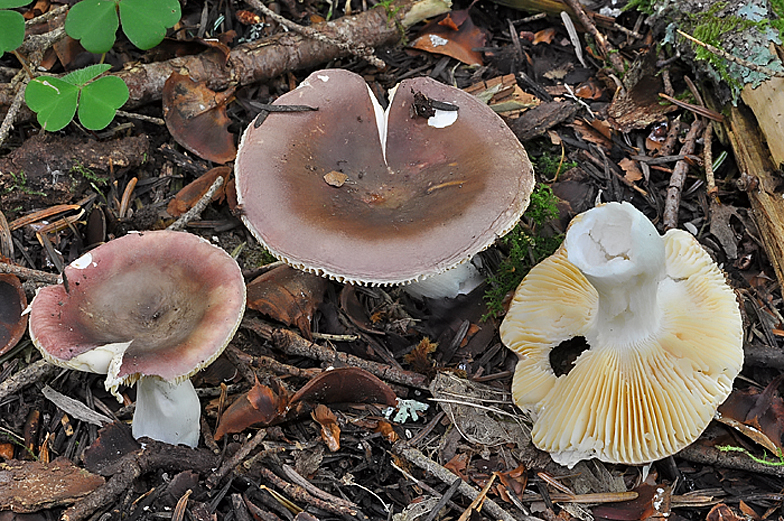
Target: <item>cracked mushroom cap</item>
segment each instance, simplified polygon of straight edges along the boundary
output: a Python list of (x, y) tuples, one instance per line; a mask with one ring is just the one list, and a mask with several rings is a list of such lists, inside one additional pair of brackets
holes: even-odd
[(31, 339), (49, 362), (69, 368), (107, 374), (106, 386), (115, 392), (120, 383), (131, 384), (145, 376), (155, 376), (173, 383), (182, 382), (217, 358), (233, 336), (243, 315), (245, 304), (245, 284), (238, 265), (225, 251), (190, 233), (167, 231), (151, 231), (131, 234), (110, 241), (85, 254), (64, 269), (66, 283), (40, 289), (31, 305), (29, 328)]
[(275, 100), (277, 105), (308, 105), (317, 111), (271, 112), (260, 125), (250, 124), (243, 135), (235, 165), (237, 193), (245, 225), (269, 251), (292, 266), (345, 282), (378, 285), (402, 284), (438, 274), (467, 260), (510, 230), (527, 207), (533, 184), (533, 172), (525, 150), (506, 124), (489, 108), (470, 94), (428, 78), (406, 79), (395, 88), (388, 109), (384, 112), (361, 76), (342, 70), (324, 70), (311, 74), (299, 87)]
[[(608, 203), (575, 217), (559, 250), (530, 271), (518, 288), (500, 330), (502, 341), (519, 356), (512, 387), (514, 401), (535, 419), (531, 437), (536, 446), (550, 453), (555, 462), (572, 467), (577, 461), (594, 457), (611, 463), (642, 464), (671, 455), (698, 439), (730, 391), (743, 362), (741, 317), (735, 295), (716, 264), (689, 233), (672, 229), (662, 237), (643, 214), (627, 203)], [(566, 375), (556, 376), (550, 364), (550, 353), (559, 343), (582, 335), (589, 345)]]

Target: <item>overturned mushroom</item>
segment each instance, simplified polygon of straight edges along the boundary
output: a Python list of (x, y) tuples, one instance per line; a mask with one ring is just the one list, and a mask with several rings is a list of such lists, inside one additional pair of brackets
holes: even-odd
[(62, 284), (42, 288), (32, 302), (29, 327), (31, 339), (47, 360), (60, 366), (107, 375), (105, 385), (119, 400), (118, 385), (138, 383), (136, 408), (132, 428), (135, 438), (146, 436), (173, 444), (198, 445), (200, 404), (189, 377), (218, 357), (237, 329), (245, 308), (245, 285), (238, 265), (225, 251), (194, 235), (182, 232), (154, 231), (129, 234), (98, 247), (71, 263), (64, 271)]
[(324, 70), (311, 74), (298, 88), (280, 97), (275, 105), (298, 105), (303, 111), (272, 112), (249, 125), (243, 136), (235, 165), (237, 194), (245, 224), (269, 251), (292, 266), (344, 282), (377, 285), (405, 284), (439, 274), (469, 259), (513, 227), (527, 206), (533, 185), (532, 168), (524, 149), (506, 125), (491, 109), (469, 94), (426, 77), (405, 80), (395, 88), (385, 112), (361, 77), (345, 70)]
[[(637, 464), (653, 461), (675, 453), (697, 439), (731, 391), (732, 383), (743, 365), (742, 328), (739, 307), (720, 270), (692, 236), (682, 230), (671, 230), (661, 237), (651, 222), (629, 203), (608, 203), (577, 216), (569, 227), (565, 241), (556, 253), (532, 269), (518, 288), (500, 331), (503, 342), (519, 356), (512, 387), (514, 401), (535, 418), (532, 435), (534, 445), (550, 453), (556, 462), (569, 466), (593, 456), (605, 462)], [(568, 373), (557, 377), (550, 364), (551, 349), (576, 336), (583, 336), (591, 348), (581, 353)]]

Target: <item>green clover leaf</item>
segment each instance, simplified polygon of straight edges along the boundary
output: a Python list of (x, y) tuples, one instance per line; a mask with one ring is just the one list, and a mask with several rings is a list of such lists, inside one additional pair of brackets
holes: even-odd
[(175, 25), (181, 17), (181, 8), (178, 0), (83, 0), (70, 9), (66, 18), (65, 29), (67, 34), (73, 38), (80, 40), (83, 47), (90, 52), (99, 53), (109, 52), (115, 41), (117, 30), (122, 19), (122, 29), (131, 42), (141, 49), (146, 50), (158, 45), (163, 39), (166, 33), (166, 29)]
[(175, 25), (181, 19), (181, 9), (178, 0), (121, 0), (119, 7), (123, 30), (130, 41), (138, 48), (146, 50), (156, 46), (162, 41), (166, 34), (166, 29)]
[(114, 44), (119, 23), (116, 2), (112, 0), (83, 0), (72, 7), (67, 14), (65, 25), (66, 33), (71, 37), (80, 41), (81, 45), (89, 52), (101, 54), (109, 51)]
[(78, 87), (61, 79), (52, 77), (39, 77), (30, 81), (25, 92), (25, 100), (29, 108), (37, 113), (37, 119), (43, 129), (53, 132), (61, 129), (70, 123), (76, 113), (79, 91)]
[(92, 130), (100, 130), (109, 125), (113, 119), (117, 110), (125, 104), (129, 97), (128, 87), (122, 79), (116, 76), (107, 76), (98, 79), (84, 86), (81, 92), (79, 103), (78, 114), (80, 122), (85, 128)]
[(19, 47), (23, 42), (25, 33), (24, 17), (19, 13), (15, 11), (10, 11), (4, 10), (0, 12), (0, 25), (3, 29), (0, 33), (0, 57), (6, 52), (12, 51)]
[(32, 0), (0, 0), (0, 9), (11, 9), (21, 7), (29, 4)]
[(129, 90), (122, 78), (110, 76), (94, 79), (109, 70), (110, 64), (98, 64), (74, 71), (61, 78), (47, 77), (36, 78), (29, 83), (25, 95), (25, 99), (30, 109), (37, 113), (38, 121), (45, 130), (54, 131), (62, 129), (72, 120), (78, 109), (79, 121), (88, 130), (99, 130), (105, 128), (113, 119), (117, 110), (129, 99)]
[[(0, 12), (0, 41), (0, 57), (6, 52), (14, 51), (23, 43), (25, 32), (25, 21), (23, 15), (15, 11), (6, 11), (4, 10)], [(24, 6), (30, 3), (30, 0), (0, 0), (0, 9), (11, 9)]]

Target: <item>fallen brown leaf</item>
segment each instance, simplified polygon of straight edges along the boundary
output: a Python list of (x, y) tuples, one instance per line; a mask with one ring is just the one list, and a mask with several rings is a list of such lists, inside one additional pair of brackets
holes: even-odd
[(178, 143), (201, 158), (219, 163), (225, 163), (236, 158), (236, 149), (233, 135), (228, 131), (229, 119), (226, 114), (226, 105), (233, 95), (233, 88), (217, 93), (209, 89), (205, 83), (196, 82), (186, 75), (182, 75), (175, 72), (165, 82), (162, 92), (163, 113), (167, 128)]
[(218, 177), (223, 177), (224, 181), (211, 200), (219, 203), (225, 196), (224, 189), (232, 172), (232, 168), (225, 166), (219, 166), (208, 171), (201, 176), (181, 189), (170, 202), (167, 208), (167, 213), (173, 217), (179, 217), (195, 205), (207, 192)]

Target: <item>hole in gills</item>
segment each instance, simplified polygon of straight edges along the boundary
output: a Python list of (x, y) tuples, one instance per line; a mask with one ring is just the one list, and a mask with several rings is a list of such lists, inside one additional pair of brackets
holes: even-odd
[(581, 336), (578, 336), (562, 342), (552, 349), (549, 356), (551, 366), (556, 376), (564, 375), (569, 373), (573, 367), (575, 362), (582, 352), (590, 348), (585, 338)]

